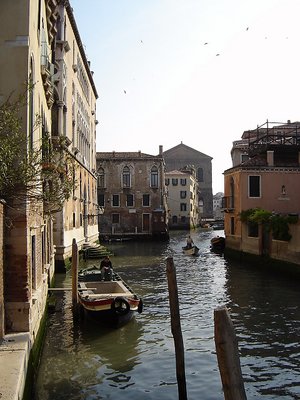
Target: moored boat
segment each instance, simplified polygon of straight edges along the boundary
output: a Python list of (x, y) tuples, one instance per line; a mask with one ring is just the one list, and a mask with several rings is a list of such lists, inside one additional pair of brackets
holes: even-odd
[(218, 236), (211, 239), (211, 250), (214, 251), (223, 252), (225, 247), (225, 238), (221, 236)]
[(85, 312), (88, 316), (101, 322), (116, 327), (123, 325), (131, 320), (135, 312), (142, 313), (143, 304), (142, 299), (138, 297), (126, 283), (122, 279), (119, 275), (113, 272), (111, 280), (102, 280), (101, 271), (95, 267), (88, 270), (80, 271), (78, 277), (78, 294), (79, 302)]
[(188, 247), (186, 246), (181, 249), (183, 249), (183, 253), (186, 255), (198, 255), (199, 251), (199, 248), (195, 245), (191, 247)]

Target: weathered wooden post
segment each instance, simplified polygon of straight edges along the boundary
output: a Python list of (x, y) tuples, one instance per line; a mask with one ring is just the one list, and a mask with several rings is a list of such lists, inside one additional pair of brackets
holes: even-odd
[(224, 394), (225, 400), (245, 400), (246, 398), (240, 363), (237, 340), (232, 322), (226, 307), (221, 307), (214, 310), (214, 325), (215, 341), (217, 356)]
[(75, 314), (78, 310), (78, 248), (75, 237), (74, 239), (73, 237), (72, 246), (72, 299), (73, 311)]
[(168, 280), (169, 300), (171, 315), (171, 329), (174, 340), (175, 347), (176, 367), (176, 371), (178, 386), (179, 400), (187, 400), (186, 381), (185, 375), (184, 356), (184, 348), (181, 329), (179, 308), (178, 295), (177, 283), (176, 278), (176, 273), (172, 256), (167, 259), (167, 276)]

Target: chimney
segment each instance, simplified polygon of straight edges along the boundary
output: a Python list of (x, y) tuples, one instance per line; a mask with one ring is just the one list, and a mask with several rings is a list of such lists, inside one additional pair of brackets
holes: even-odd
[(163, 146), (161, 145), (159, 145), (159, 155), (161, 156), (163, 153)]
[(267, 151), (267, 165), (270, 166), (274, 166), (274, 151)]

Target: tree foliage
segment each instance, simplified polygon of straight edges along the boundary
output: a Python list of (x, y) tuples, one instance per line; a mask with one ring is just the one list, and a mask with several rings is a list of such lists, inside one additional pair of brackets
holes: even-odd
[[(14, 101), (7, 100), (0, 105), (0, 197), (6, 201), (11, 207), (16, 207), (29, 201), (33, 204), (44, 204), (44, 213), (52, 213), (58, 211), (62, 208), (64, 203), (71, 195), (76, 185), (75, 176), (75, 166), (73, 157), (68, 151), (65, 137), (57, 137), (51, 138), (48, 133), (44, 132), (40, 139), (31, 146), (29, 142), (29, 138), (27, 134), (23, 129), (21, 117), (23, 108), (27, 106), (27, 92)], [(34, 130), (41, 129), (41, 120), (37, 116)]]

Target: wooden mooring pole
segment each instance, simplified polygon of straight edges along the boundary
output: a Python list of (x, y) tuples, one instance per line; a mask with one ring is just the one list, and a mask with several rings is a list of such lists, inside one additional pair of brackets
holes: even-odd
[(214, 310), (214, 325), (215, 341), (217, 356), (225, 400), (246, 400), (246, 395), (242, 375), (238, 350), (238, 345), (232, 322), (226, 307), (221, 307)]
[(184, 354), (184, 348), (181, 328), (179, 308), (178, 293), (175, 268), (172, 256), (167, 259), (167, 267), (166, 269), (167, 273), (169, 296), (169, 300), (171, 316), (171, 329), (174, 340), (175, 347), (176, 367), (176, 373), (177, 377), (178, 387), (179, 400), (187, 400), (186, 381), (185, 375)]
[(75, 237), (74, 239), (73, 237), (72, 246), (72, 298), (73, 312), (77, 314), (78, 308), (78, 248)]

